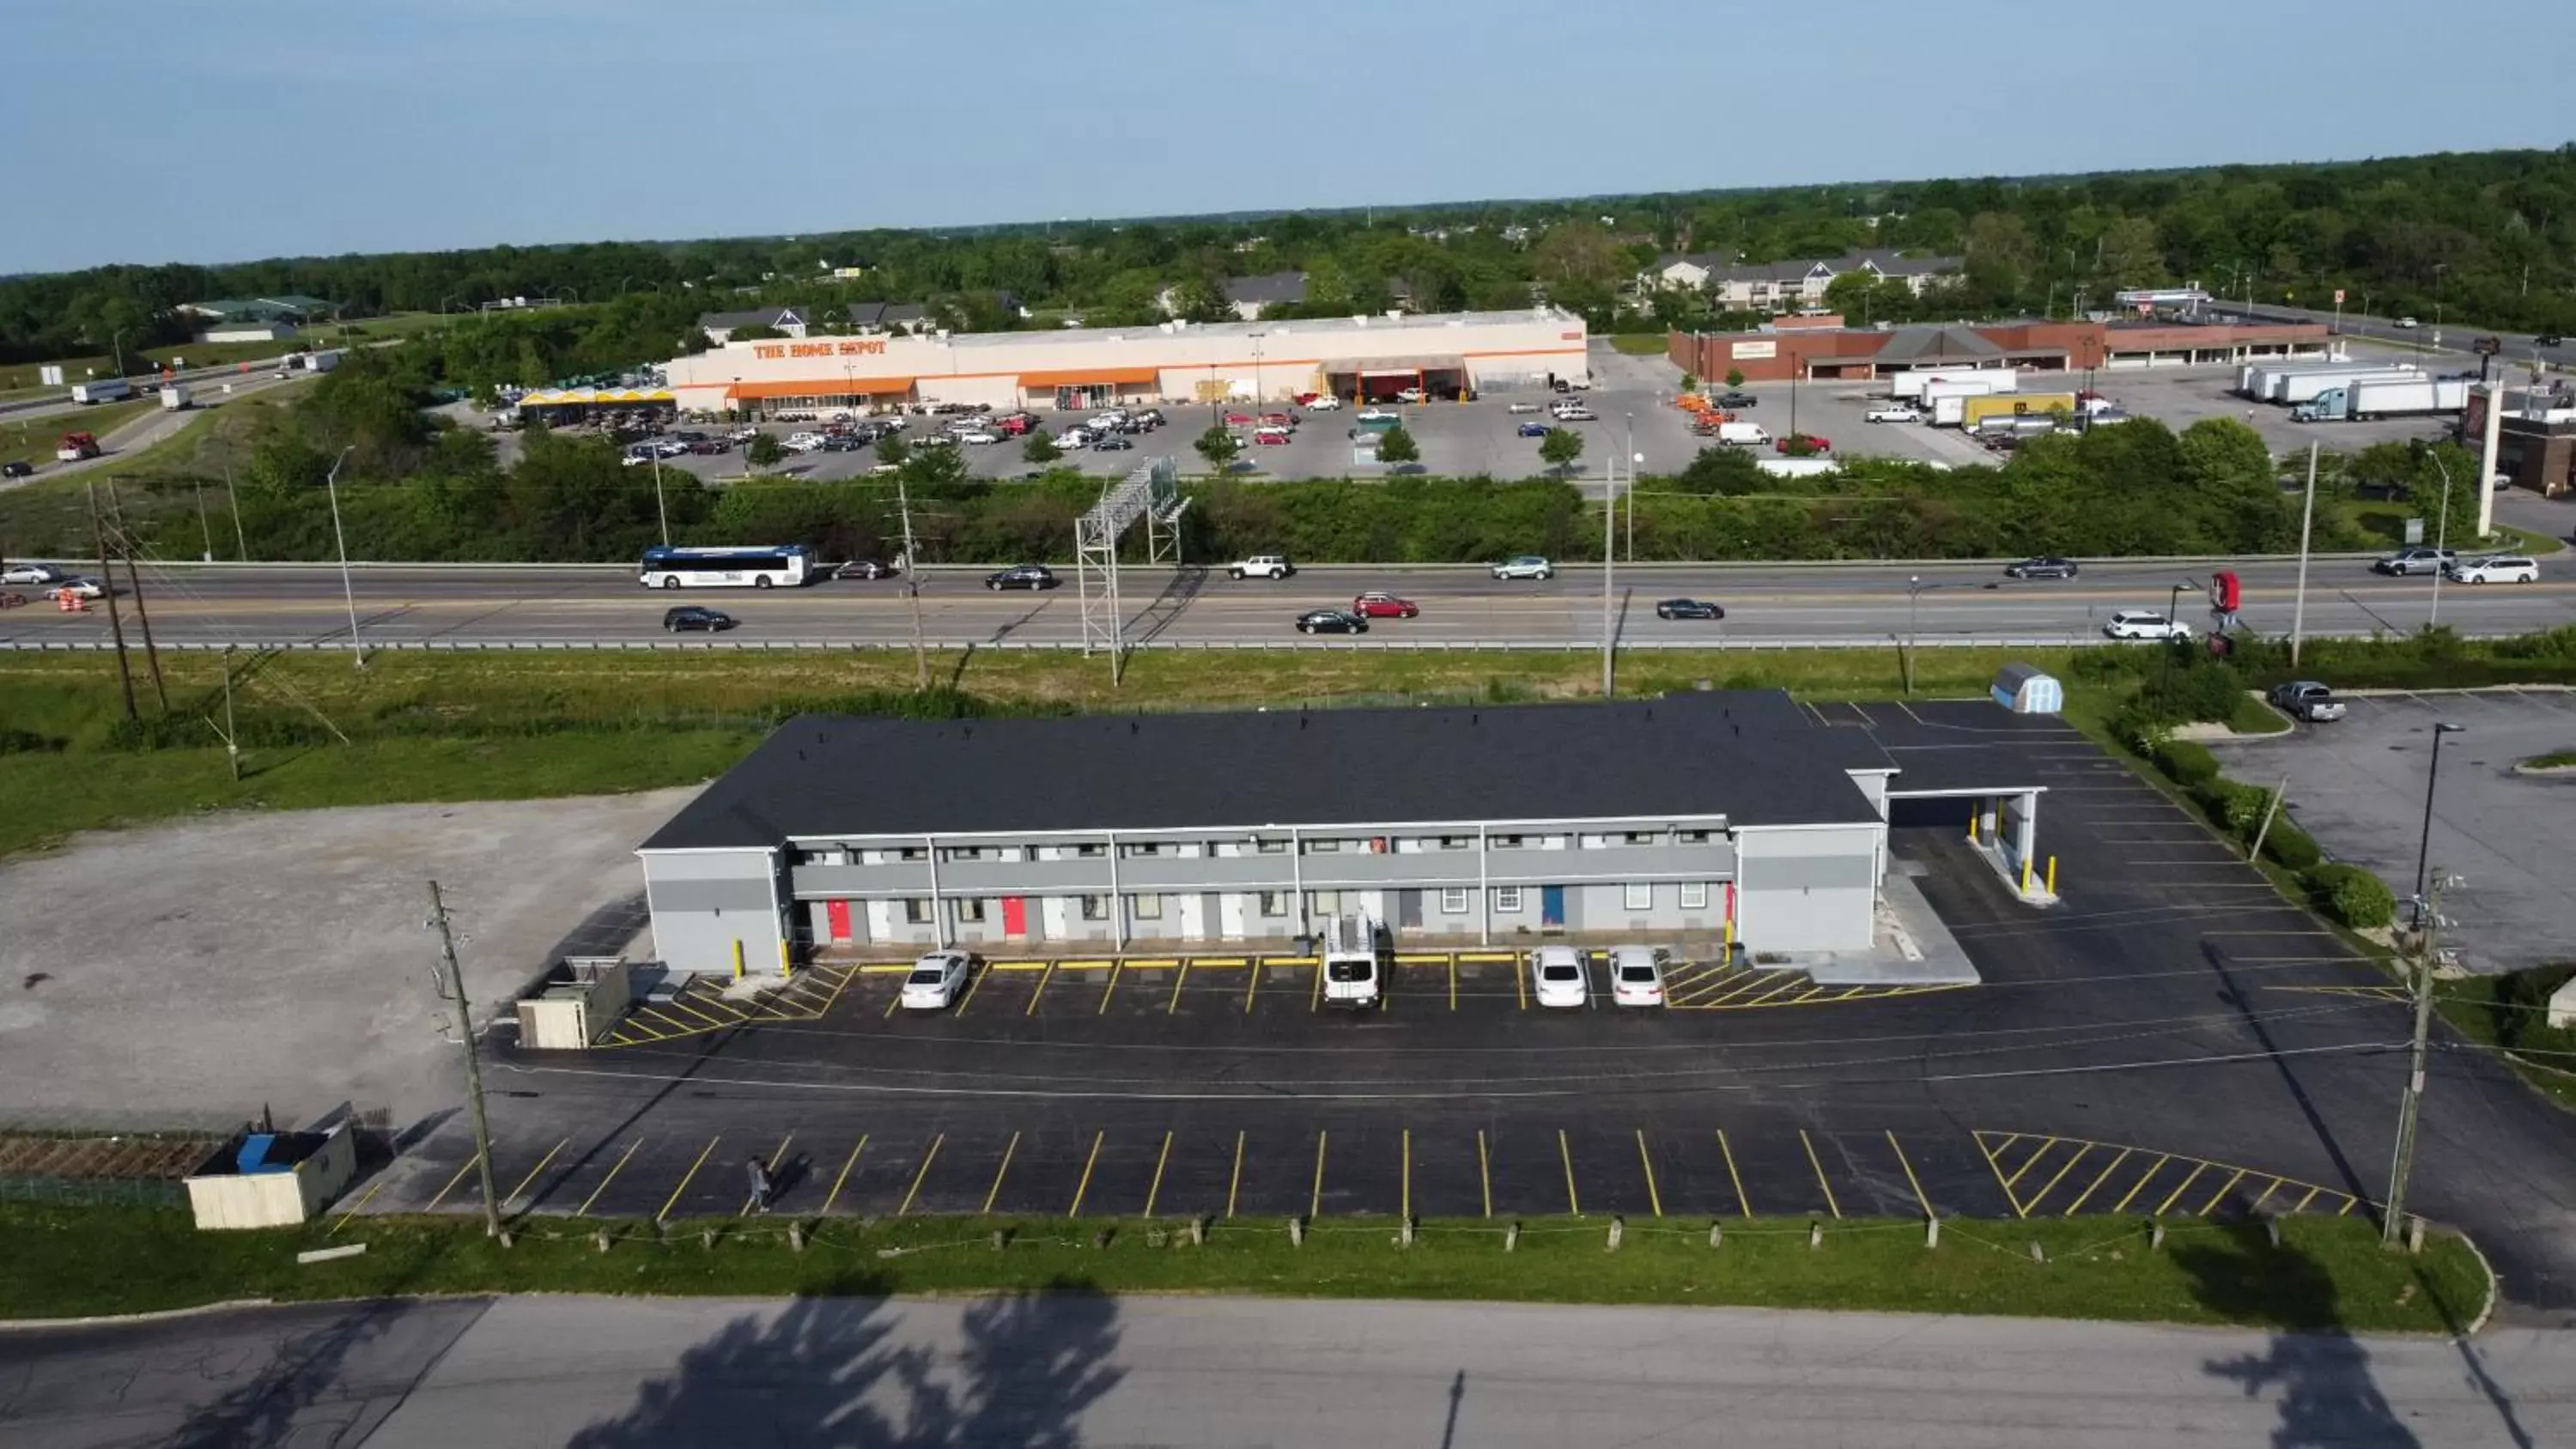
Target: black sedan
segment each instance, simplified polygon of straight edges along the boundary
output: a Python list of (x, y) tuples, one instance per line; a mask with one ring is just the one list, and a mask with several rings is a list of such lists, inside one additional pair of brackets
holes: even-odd
[(737, 622), (733, 617), (719, 610), (701, 606), (683, 606), (669, 608), (663, 617), (663, 627), (668, 633), (695, 631), (720, 632), (735, 627)]
[(2044, 556), (2028, 558), (2006, 566), (2003, 571), (2007, 577), (2018, 579), (2073, 579), (2079, 576), (2079, 565), (2074, 561), (2065, 557)]
[(1352, 612), (1340, 609), (1325, 608), (1308, 611), (1299, 617), (1295, 625), (1301, 633), (1310, 634), (1326, 633), (1361, 634), (1368, 632), (1369, 626), (1367, 619)]
[(1691, 598), (1675, 598), (1657, 602), (1655, 613), (1659, 619), (1694, 619), (1721, 620), (1726, 616), (1723, 607), (1715, 602)]
[(871, 559), (859, 559), (844, 563), (835, 569), (832, 576), (836, 579), (847, 580), (878, 580), (896, 577), (900, 571), (892, 563)]
[(1044, 590), (1056, 587), (1060, 581), (1046, 566), (1033, 564), (1023, 564), (1004, 569), (987, 576), (984, 582), (987, 588), (996, 591), (1008, 589)]
[(29, 463), (22, 460), (11, 460), (4, 464), (0, 464), (0, 477), (13, 478), (24, 478), (32, 476), (33, 468)]

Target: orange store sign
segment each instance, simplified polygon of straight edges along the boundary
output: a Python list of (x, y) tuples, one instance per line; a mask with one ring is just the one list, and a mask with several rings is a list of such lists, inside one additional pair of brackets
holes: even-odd
[(755, 358), (766, 360), (842, 356), (882, 356), (888, 351), (888, 339), (832, 339), (806, 342), (755, 343), (751, 349)]

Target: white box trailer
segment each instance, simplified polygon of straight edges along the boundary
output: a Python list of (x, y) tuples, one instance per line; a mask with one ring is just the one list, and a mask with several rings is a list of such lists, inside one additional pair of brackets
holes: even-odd
[(2401, 364), (2376, 362), (2357, 364), (2347, 360), (2313, 358), (2303, 359), (2270, 358), (2242, 365), (2239, 371), (2238, 393), (2256, 400), (2274, 400), (2283, 379), (2315, 373), (2344, 371), (2359, 367), (2372, 370)]
[(1756, 467), (1767, 475), (1783, 477), (1811, 477), (1839, 471), (1839, 463), (1835, 459), (1816, 457), (1768, 457), (1757, 460)]
[(2424, 375), (2420, 370), (2409, 367), (2363, 369), (2350, 369), (2334, 372), (2303, 374), (2282, 379), (2271, 400), (2284, 405), (2294, 407), (2311, 401), (2329, 390), (2376, 382), (2424, 381)]
[(71, 385), (70, 401), (84, 406), (127, 399), (135, 395), (132, 386), (125, 377), (114, 377), (93, 379)]
[(1921, 404), (1928, 407), (1944, 397), (1965, 397), (2009, 394), (2018, 391), (2018, 376), (2010, 371), (1993, 371), (1972, 376), (1936, 381), (1926, 384), (1921, 393)]
[(2348, 415), (2355, 420), (2368, 420), (2385, 417), (2463, 412), (2467, 406), (2469, 383), (2466, 379), (2396, 379), (2362, 380), (2349, 384), (2346, 390)]
[(1898, 373), (1891, 380), (1891, 396), (1897, 399), (1920, 402), (1924, 396), (1926, 387), (1935, 383), (1999, 377), (2007, 380), (2002, 390), (2011, 390), (2013, 374), (2010, 369), (1950, 368), (1932, 368)]
[(177, 411), (189, 408), (192, 404), (192, 393), (187, 385), (176, 382), (164, 384), (160, 393), (161, 407), (167, 411)]

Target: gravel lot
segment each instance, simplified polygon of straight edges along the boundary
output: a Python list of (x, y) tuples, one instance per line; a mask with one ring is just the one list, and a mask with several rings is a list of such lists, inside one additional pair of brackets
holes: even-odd
[(2370, 868), (2404, 901), (2413, 893), (2434, 724), (2447, 721), (2467, 728), (2444, 745), (2428, 855), (2434, 867), (2466, 877), (2464, 885), (2444, 898), (2445, 941), (2472, 970), (2495, 972), (2576, 959), (2576, 889), (2564, 866), (2576, 853), (2576, 778), (2518, 775), (2518, 761), (2576, 745), (2576, 695), (2560, 692), (2487, 691), (2351, 698), (2347, 719), (2270, 740), (2217, 746), (2232, 778), (2271, 785), (2288, 776), (2287, 810), (2333, 857)]
[(398, 1126), (459, 1100), (463, 1072), (436, 1000), (437, 937), (426, 929), (426, 880), (437, 877), (447, 894), (478, 1015), (511, 996), (594, 911), (603, 913), (590, 948), (616, 952), (642, 921), (641, 884), (631, 848), (695, 792), (668, 790), (630, 796), (522, 802), (372, 807), (232, 816), (79, 837), (61, 851), (0, 864), (0, 1120), (33, 1125), (229, 1126), (271, 1107), (282, 1124), (348, 1101), (391, 1109)]

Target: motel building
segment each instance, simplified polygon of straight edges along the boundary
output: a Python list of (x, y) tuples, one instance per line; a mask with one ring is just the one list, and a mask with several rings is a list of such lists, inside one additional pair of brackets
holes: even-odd
[(1325, 392), (1353, 402), (1388, 399), (1408, 387), (1445, 400), (1493, 392), (1544, 392), (1557, 380), (1589, 382), (1586, 324), (1580, 316), (1552, 306), (1513, 311), (1415, 315), (1401, 314), (1201, 325), (1174, 321), (1132, 328), (730, 341), (708, 352), (673, 359), (665, 369), (676, 404), (685, 411), (862, 411), (944, 403), (1035, 410), (1284, 399)]

